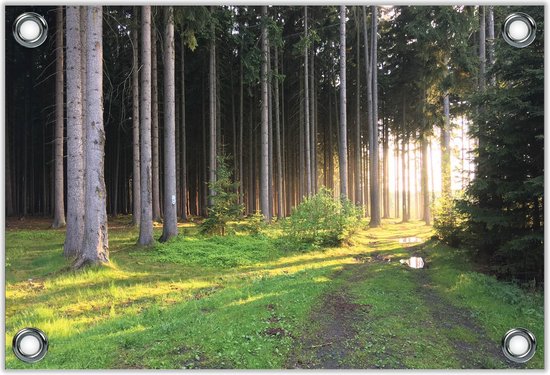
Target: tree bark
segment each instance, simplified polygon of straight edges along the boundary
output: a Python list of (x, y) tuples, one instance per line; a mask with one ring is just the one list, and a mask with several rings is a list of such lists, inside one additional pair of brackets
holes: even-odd
[(84, 224), (84, 236), (82, 248), (74, 265), (75, 268), (80, 268), (86, 265), (109, 263), (108, 229), (106, 207), (106, 193), (104, 177), (104, 158), (105, 136), (103, 120), (103, 58), (102, 29), (103, 19), (101, 6), (87, 6), (87, 13), (87, 115), (86, 172), (85, 176), (86, 186), (86, 208)]
[(383, 163), (382, 167), (383, 173), (382, 180), (383, 178), (383, 218), (390, 218), (390, 205), (389, 182), (389, 124), (383, 118)]
[(304, 92), (305, 96), (304, 111), (305, 111), (304, 116), (305, 123), (304, 127), (305, 159), (306, 177), (305, 175), (306, 183), (306, 195), (310, 196), (312, 192), (311, 153), (310, 115), (309, 90), (309, 74), (308, 51), (308, 20), (307, 5), (304, 9), (304, 38), (306, 42), (304, 49)]
[[(139, 133), (140, 121), (139, 90), (139, 60), (138, 55), (139, 51), (138, 42), (138, 28), (136, 24), (136, 29), (131, 31), (132, 35), (133, 66), (132, 75), (132, 114), (133, 156), (133, 178), (132, 183), (133, 221), (133, 225), (137, 226), (140, 222), (141, 210), (141, 198), (140, 193), (141, 187), (140, 180), (140, 155), (139, 148), (140, 144)], [(134, 16), (137, 21), (138, 8), (134, 6)]]
[(441, 177), (442, 195), (447, 198), (451, 192), (451, 167), (450, 162), (451, 158), (450, 141), (450, 110), (449, 95), (447, 92), (444, 98), (444, 125), (441, 134)]
[(84, 228), (84, 214), (85, 210), (84, 193), (84, 153), (82, 112), (83, 114), (82, 99), (81, 53), (82, 49), (80, 30), (80, 8), (76, 6), (66, 6), (66, 36), (67, 48), (66, 52), (67, 86), (67, 225), (64, 252), (65, 257), (75, 257), (80, 249), (83, 242)]
[[(494, 54), (495, 38), (494, 14), (494, 8), (493, 4), (488, 6), (487, 21), (487, 25), (488, 55), (488, 63), (490, 68), (492, 68), (494, 64), (495, 60)], [(490, 82), (491, 86), (496, 86), (496, 77), (493, 73), (490, 76)]]
[(262, 63), (261, 64), (261, 88), (262, 94), (261, 105), (261, 154), (260, 159), (261, 163), (260, 174), (260, 201), (261, 211), (266, 221), (270, 221), (271, 217), (269, 209), (269, 137), (268, 130), (269, 113), (268, 102), (269, 98), (268, 91), (268, 70), (267, 68), (268, 48), (267, 11), (267, 6), (262, 6), (262, 19), (261, 42)]
[[(362, 6), (363, 13), (363, 25), (364, 43), (365, 63), (367, 90), (367, 136), (369, 149), (365, 154), (370, 157), (369, 151), (372, 150), (371, 145), (371, 139), (373, 136), (372, 127), (373, 129), (373, 118), (372, 113), (373, 113), (372, 90), (372, 73), (371, 58), (370, 56), (372, 52), (370, 48), (371, 43), (369, 43), (366, 6)], [(372, 205), (372, 201), (369, 203), (371, 187), (370, 186), (371, 180), (370, 175), (370, 171), (372, 168), (372, 162), (366, 157), (365, 160), (366, 165), (365, 188), (366, 198), (364, 199), (365, 207), (365, 213), (369, 212), (369, 209)]]
[(347, 105), (346, 94), (346, 6), (340, 6), (340, 102), (339, 151), (340, 188), (340, 195), (343, 200), (348, 199), (348, 171), (347, 148), (347, 114), (346, 109)]
[(370, 172), (371, 196), (371, 220), (369, 224), (370, 227), (379, 227), (381, 223), (380, 214), (379, 183), (379, 169), (378, 130), (378, 99), (377, 76), (377, 54), (378, 24), (377, 7), (373, 5), (372, 10), (372, 68), (372, 124), (370, 142), (370, 146), (372, 165)]
[(421, 136), (421, 180), (422, 202), (422, 217), (426, 224), (427, 225), (431, 225), (430, 199), (428, 177), (429, 162), (428, 157), (428, 143), (427, 136), (423, 133)]
[[(210, 148), (209, 153), (209, 183), (213, 184), (216, 180), (217, 150), (217, 121), (216, 116), (217, 112), (216, 107), (216, 95), (217, 91), (216, 87), (217, 83), (216, 70), (216, 40), (215, 25), (212, 21), (211, 28), (211, 41), (209, 59), (209, 119), (210, 121), (209, 126), (210, 134), (209, 144)], [(210, 197), (214, 196), (214, 191), (209, 188), (209, 193), (208, 206), (212, 206), (212, 201)], [(211, 7), (211, 14), (214, 15), (214, 7)]]
[[(82, 123), (83, 129), (82, 133), (83, 141), (82, 139), (84, 151), (87, 146), (86, 136), (87, 137), (86, 127), (87, 121), (87, 116), (86, 112), (87, 106), (87, 97), (86, 99), (87, 91), (87, 6), (80, 6), (80, 16), (81, 46), (82, 46), (81, 53), (81, 75), (82, 109)], [(86, 171), (86, 158), (87, 157), (83, 156), (83, 167)], [(84, 194), (86, 193), (84, 190)]]
[(275, 107), (275, 125), (276, 147), (277, 173), (277, 217), (281, 219), (284, 215), (283, 210), (283, 178), (282, 155), (280, 118), (279, 107), (279, 87), (278, 74), (279, 76), (278, 51), (276, 44), (274, 48), (275, 59), (274, 65), (276, 79), (274, 83), (275, 89), (275, 101), (274, 99)]
[(140, 233), (138, 243), (143, 246), (147, 246), (153, 244), (153, 222), (152, 199), (152, 156), (151, 133), (151, 36), (151, 6), (142, 6), (142, 56), (141, 79), (140, 132), (140, 160), (141, 204)]
[(406, 132), (406, 106), (405, 95), (403, 95), (402, 122), (402, 130), (401, 128), (402, 138), (401, 144), (402, 148), (401, 151), (402, 183), (402, 220), (404, 223), (409, 221), (410, 217), (409, 209), (409, 205), (408, 178), (409, 180), (408, 171), (408, 155), (407, 151), (406, 146), (408, 139)]
[(361, 107), (360, 103), (361, 97), (361, 93), (360, 56), (360, 29), (361, 31), (360, 24), (359, 13), (356, 6), (356, 23), (357, 39), (356, 37), (357, 48), (356, 52), (357, 56), (356, 77), (356, 116), (355, 139), (355, 160), (354, 164), (355, 168), (355, 180), (354, 178), (355, 186), (355, 204), (362, 209), (363, 203), (362, 178), (361, 173), (362, 169), (361, 146)]
[(243, 61), (243, 48), (241, 45), (240, 56), (240, 90), (239, 113), (239, 148), (238, 165), (239, 187), (238, 203), (243, 205), (244, 197), (244, 183), (243, 176), (244, 178), (243, 157), (243, 143), (244, 135), (243, 137), (244, 125), (244, 84)]
[(152, 28), (151, 37), (151, 89), (152, 103), (151, 113), (152, 123), (152, 190), (153, 220), (156, 221), (161, 221), (160, 194), (160, 181), (159, 170), (160, 166), (159, 143), (159, 135), (158, 96), (158, 83), (157, 44), (156, 23), (153, 15), (152, 17), (151, 30)]
[(163, 233), (159, 241), (164, 242), (177, 235), (178, 231), (177, 226), (176, 183), (176, 170), (175, 105), (175, 57), (174, 24), (173, 7), (169, 6), (163, 8), (165, 20), (164, 45), (164, 210)]
[(480, 14), (479, 16), (480, 22), (480, 26), (479, 57), (479, 61), (480, 65), (479, 72), (479, 85), (481, 91), (485, 91), (486, 83), (486, 37), (485, 6), (479, 6), (479, 10)]
[(66, 223), (65, 219), (64, 196), (64, 175), (63, 171), (64, 157), (63, 149), (64, 133), (64, 66), (63, 17), (63, 6), (58, 6), (56, 10), (56, 24), (57, 28), (56, 35), (56, 99), (55, 103), (56, 111), (55, 140), (55, 190), (54, 213), (52, 228), (57, 228), (64, 227)]
[(181, 218), (184, 222), (188, 220), (187, 212), (188, 210), (187, 197), (188, 193), (187, 172), (187, 148), (186, 141), (187, 143), (186, 128), (186, 104), (185, 81), (185, 48), (184, 37), (182, 34), (181, 53), (181, 70), (182, 74), (181, 81), (181, 128), (180, 132), (181, 142), (181, 154), (180, 158), (181, 166), (180, 176), (182, 196), (182, 214)]

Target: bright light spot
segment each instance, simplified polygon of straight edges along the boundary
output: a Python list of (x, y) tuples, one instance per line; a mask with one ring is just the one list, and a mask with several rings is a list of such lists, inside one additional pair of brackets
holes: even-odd
[(33, 335), (27, 335), (21, 339), (18, 345), (19, 345), (19, 349), (21, 353), (27, 356), (31, 357), (39, 353), (39, 352), (41, 348), (41, 344), (39, 339)]
[(521, 335), (515, 335), (510, 339), (508, 343), (508, 347), (510, 354), (520, 357), (526, 354), (529, 350), (529, 342), (526, 337), (525, 337)]
[(32, 41), (37, 39), (40, 35), (41, 29), (39, 25), (35, 20), (29, 19), (21, 23), (19, 27), (19, 35), (23, 40), (28, 41)]
[(511, 22), (508, 29), (508, 33), (510, 38), (516, 41), (521, 41), (525, 39), (529, 34), (529, 27), (525, 21), (519, 19), (512, 22)]

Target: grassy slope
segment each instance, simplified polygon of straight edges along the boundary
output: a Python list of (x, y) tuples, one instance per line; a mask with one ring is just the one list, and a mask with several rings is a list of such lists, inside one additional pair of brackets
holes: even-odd
[[(334, 271), (358, 261), (353, 256), (383, 249), (396, 255), (406, 255), (395, 238), (416, 235), (429, 238), (430, 230), (418, 223), (399, 225), (386, 222), (383, 229), (362, 231), (356, 237), (354, 246), (295, 254), (284, 253), (267, 237), (254, 238), (238, 236), (222, 240), (197, 238), (191, 226), (185, 226), (186, 238), (154, 249), (143, 250), (133, 246), (138, 233), (120, 225), (110, 227), (110, 238), (112, 267), (76, 272), (68, 271), (61, 255), (63, 232), (48, 230), (8, 230), (6, 236), (6, 368), (167, 368), (200, 367), (277, 368), (284, 366), (296, 339), (300, 338), (312, 308), (323, 294), (339, 281), (330, 281)], [(382, 317), (375, 326), (376, 334), (370, 339), (361, 331), (357, 337), (361, 343), (350, 363), (359, 367), (375, 358), (381, 366), (394, 366), (392, 355), (384, 355), (374, 340), (388, 333), (396, 336), (403, 347), (383, 349), (389, 353), (399, 353), (401, 363), (408, 367), (456, 367), (460, 364), (450, 355), (451, 347), (434, 347), (429, 338), (440, 333), (434, 326), (420, 333), (409, 324), (424, 309), (415, 299), (411, 274), (394, 262), (374, 271), (361, 286), (352, 291), (357, 299), (373, 305), (372, 318)], [(454, 304), (469, 308), (496, 342), (509, 327), (524, 326), (531, 329), (543, 343), (543, 298), (539, 295), (529, 295), (514, 287), (470, 271), (471, 267), (454, 252), (440, 245), (433, 245), (429, 250), (432, 261), (430, 272), (442, 295)], [(16, 331), (27, 326), (42, 328), (50, 338), (50, 351), (43, 361), (31, 366), (18, 361), (11, 352), (11, 338)], [(543, 367), (543, 345), (528, 367)], [(406, 299), (418, 309), (413, 311), (402, 308)], [(411, 355), (411, 347), (421, 348), (426, 355)], [(447, 335), (460, 335), (465, 333), (450, 331)]]

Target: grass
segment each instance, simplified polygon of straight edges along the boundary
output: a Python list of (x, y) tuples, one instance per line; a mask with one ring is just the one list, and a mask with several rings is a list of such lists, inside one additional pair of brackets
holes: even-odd
[[(319, 304), (322, 296), (341, 282), (333, 276), (338, 269), (349, 272), (349, 267), (358, 264), (357, 256), (377, 252), (399, 257), (407, 255), (407, 250), (395, 239), (415, 235), (427, 241), (432, 231), (420, 223), (398, 224), (387, 221), (381, 229), (363, 230), (356, 234), (350, 246), (303, 252), (286, 252), (276, 247), (277, 228), (267, 228), (261, 236), (250, 236), (240, 233), (224, 238), (199, 236), (192, 224), (180, 225), (184, 235), (167, 243), (146, 249), (135, 246), (137, 231), (116, 221), (110, 226), (111, 266), (75, 272), (68, 269), (62, 256), (63, 230), (7, 229), (6, 237), (6, 368), (283, 368), (297, 341), (304, 335), (313, 307)], [(348, 360), (351, 365), (362, 368), (366, 363), (374, 367), (455, 368), (461, 366), (450, 338), (445, 345), (433, 345), (434, 337), (440, 335), (465, 341), (472, 340), (469, 331), (458, 328), (445, 330), (438, 326), (417, 327), (413, 322), (429, 318), (430, 312), (416, 292), (417, 280), (414, 273), (394, 261), (375, 265), (363, 281), (354, 285), (351, 293), (356, 300), (373, 306), (366, 325), (361, 327), (356, 338), (359, 344)], [(470, 310), (493, 340), (497, 341), (508, 328), (520, 326), (531, 329), (543, 344), (543, 299), (540, 294), (531, 293), (474, 272), (461, 253), (430, 241), (427, 250), (431, 261), (429, 272), (439, 294), (454, 305)], [(50, 339), (50, 351), (43, 361), (31, 365), (18, 361), (11, 351), (11, 338), (22, 327), (36, 327), (45, 331)], [(543, 368), (543, 345), (528, 367)], [(156, 227), (155, 237), (160, 237), (160, 228)]]

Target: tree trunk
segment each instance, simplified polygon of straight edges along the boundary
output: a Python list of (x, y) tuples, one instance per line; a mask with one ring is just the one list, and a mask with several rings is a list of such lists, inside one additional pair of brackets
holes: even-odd
[[(217, 147), (218, 140), (217, 142), (216, 95), (217, 91), (216, 87), (217, 83), (216, 70), (216, 40), (215, 23), (212, 21), (211, 28), (211, 41), (209, 59), (209, 121), (210, 119), (209, 128), (209, 133), (210, 137), (209, 142), (209, 183), (212, 184), (216, 181)], [(208, 207), (212, 207), (212, 201), (210, 197), (214, 196), (214, 191), (209, 187), (208, 196), (209, 194)], [(211, 7), (210, 13), (214, 16), (214, 7)]]
[(406, 108), (405, 95), (403, 95), (402, 121), (402, 130), (401, 128), (402, 138), (401, 144), (402, 148), (401, 151), (402, 183), (402, 220), (404, 223), (409, 221), (410, 217), (409, 208), (408, 210), (409, 204), (408, 179), (408, 156), (406, 148), (406, 145), (408, 141), (408, 138), (406, 134)]
[(428, 155), (428, 143), (427, 136), (423, 133), (421, 136), (421, 180), (422, 202), (422, 217), (427, 226), (431, 224), (430, 201), (429, 187), (428, 178), (428, 170), (429, 166)]
[(372, 79), (372, 124), (370, 142), (371, 160), (372, 160), (370, 173), (371, 197), (371, 216), (370, 227), (379, 227), (381, 223), (380, 214), (379, 183), (379, 161), (378, 138), (378, 100), (377, 77), (377, 54), (378, 24), (377, 7), (373, 5), (372, 10), (372, 59), (371, 63)]
[(310, 196), (312, 192), (311, 153), (310, 115), (309, 90), (309, 74), (308, 51), (308, 22), (307, 5), (304, 9), (304, 36), (306, 43), (304, 50), (304, 92), (305, 96), (304, 111), (304, 121), (305, 119), (304, 128), (305, 162), (306, 174), (305, 178), (306, 186), (306, 195)]
[(181, 143), (181, 154), (180, 158), (181, 168), (180, 172), (181, 174), (180, 181), (181, 179), (182, 211), (181, 218), (184, 222), (188, 220), (187, 213), (188, 209), (187, 198), (188, 193), (187, 172), (187, 148), (186, 144), (187, 140), (186, 133), (186, 104), (185, 81), (185, 48), (184, 37), (182, 34), (181, 41), (182, 41), (181, 46), (182, 49), (181, 54), (181, 83), (181, 127), (180, 131)]
[(348, 198), (348, 172), (347, 149), (347, 116), (346, 109), (347, 105), (346, 96), (346, 6), (340, 6), (340, 102), (339, 151), (340, 188), (340, 195), (343, 200)]
[(277, 77), (275, 81), (275, 98), (274, 102), (275, 104), (274, 108), (275, 112), (275, 125), (276, 147), (277, 171), (277, 217), (281, 219), (284, 215), (283, 210), (283, 179), (282, 156), (281, 152), (282, 148), (281, 143), (281, 129), (280, 124), (279, 101), (279, 83), (278, 78), (279, 70), (278, 61), (279, 59), (277, 46), (275, 45), (274, 53), (275, 55), (275, 62), (274, 60), (275, 68), (275, 77)]
[(142, 6), (142, 52), (141, 80), (140, 131), (140, 160), (141, 204), (140, 233), (138, 243), (143, 246), (147, 246), (153, 244), (153, 222), (152, 199), (152, 156), (151, 133), (151, 43), (151, 6)]
[(268, 37), (267, 59), (268, 83), (268, 166), (269, 164), (268, 173), (268, 183), (269, 211), (270, 219), (273, 215), (274, 200), (273, 187), (273, 118), (272, 77), (271, 55), (269, 41), (269, 34)]
[(264, 216), (266, 221), (270, 221), (271, 217), (269, 209), (269, 136), (268, 131), (269, 113), (268, 102), (269, 98), (268, 91), (268, 71), (267, 67), (268, 49), (268, 32), (266, 23), (267, 21), (267, 7), (262, 5), (262, 19), (261, 42), (262, 63), (261, 64), (261, 82), (262, 98), (261, 102), (262, 106), (261, 117), (261, 154), (260, 159), (261, 163), (260, 174), (260, 201), (261, 211)]
[(359, 13), (357, 10), (356, 13), (357, 48), (356, 52), (357, 56), (356, 77), (356, 115), (355, 140), (355, 160), (354, 164), (355, 168), (355, 204), (363, 210), (363, 194), (361, 180), (362, 182), (361, 170), (362, 172), (361, 143), (361, 107), (360, 102), (361, 98), (361, 94), (360, 57), (360, 24)]
[[(81, 73), (82, 111), (82, 119), (83, 129), (82, 133), (83, 141), (82, 139), (84, 151), (88, 145), (86, 140), (87, 134), (86, 130), (87, 118), (86, 110), (87, 106), (87, 97), (86, 99), (87, 91), (87, 6), (80, 6), (80, 18), (81, 26), (80, 24), (81, 38)], [(83, 159), (83, 167), (86, 171), (86, 158), (84, 154)], [(84, 194), (86, 193), (84, 190)]]
[(479, 13), (480, 25), (480, 33), (479, 38), (480, 36), (479, 47), (479, 58), (480, 62), (479, 73), (479, 85), (481, 91), (485, 91), (486, 83), (486, 33), (485, 10), (485, 6), (479, 6), (479, 10), (480, 14)]
[[(370, 146), (373, 135), (372, 129), (373, 127), (373, 118), (372, 114), (373, 110), (372, 93), (372, 79), (371, 52), (368, 34), (366, 5), (362, 7), (363, 13), (363, 26), (364, 42), (365, 64), (367, 87), (367, 134), (369, 150), (373, 150)], [(365, 176), (365, 186), (366, 198), (364, 199), (365, 207), (365, 213), (369, 212), (369, 209), (372, 205), (372, 200), (369, 206), (370, 188), (370, 171), (372, 168), (372, 162), (366, 156), (365, 161), (367, 174)], [(369, 151), (367, 151), (365, 155), (370, 157)]]
[(153, 15), (152, 20), (151, 45), (151, 84), (152, 106), (151, 110), (152, 126), (152, 196), (153, 218), (154, 221), (161, 221), (160, 196), (160, 181), (159, 170), (160, 166), (159, 157), (159, 128), (158, 124), (159, 120), (158, 109), (158, 83), (157, 50), (157, 44), (156, 23)]
[[(140, 146), (139, 133), (140, 119), (139, 112), (140, 108), (139, 103), (139, 84), (138, 33), (137, 24), (135, 30), (131, 30), (132, 36), (133, 65), (132, 76), (132, 119), (133, 151), (133, 172), (132, 189), (133, 213), (133, 225), (137, 226), (140, 222), (141, 208), (140, 187), (140, 161), (139, 144)], [(138, 8), (134, 6), (134, 16), (137, 21)]]
[(85, 175), (86, 191), (86, 209), (84, 223), (84, 235), (82, 249), (73, 267), (80, 268), (86, 265), (100, 264), (109, 262), (107, 215), (106, 210), (106, 193), (104, 177), (104, 158), (105, 136), (103, 120), (103, 60), (102, 29), (103, 19), (101, 6), (87, 6), (87, 109), (87, 120), (86, 171)]
[(451, 192), (451, 167), (450, 163), (451, 159), (450, 140), (450, 110), (449, 95), (447, 92), (444, 98), (444, 125), (441, 134), (441, 177), (442, 195), (448, 198)]
[(239, 188), (238, 203), (243, 205), (244, 197), (244, 182), (243, 178), (244, 173), (243, 162), (243, 143), (244, 135), (243, 137), (244, 125), (244, 84), (243, 61), (243, 49), (241, 46), (240, 55), (240, 85), (239, 118), (239, 147), (238, 166), (239, 184)]
[[(495, 60), (494, 54), (495, 38), (494, 14), (494, 8), (493, 4), (488, 6), (487, 22), (487, 26), (488, 56), (488, 63), (490, 68), (492, 68), (494, 64)], [(496, 86), (496, 77), (493, 73), (490, 76), (490, 82), (491, 86)]]
[(59, 228), (65, 226), (64, 189), (64, 175), (63, 171), (64, 157), (63, 151), (64, 131), (64, 66), (63, 23), (63, 6), (58, 6), (56, 12), (56, 25), (57, 29), (56, 36), (56, 95), (55, 106), (56, 110), (55, 141), (55, 191), (54, 216), (52, 228)]
[(115, 218), (118, 214), (118, 205), (119, 181), (120, 159), (120, 126), (118, 126), (116, 133), (117, 138), (116, 149), (116, 155), (114, 169), (114, 181), (112, 205), (112, 214)]
[(311, 115), (310, 124), (310, 140), (311, 162), (311, 184), (312, 194), (317, 193), (317, 138), (316, 115), (316, 105), (315, 82), (315, 52), (314, 54), (315, 48), (312, 43), (311, 50), (311, 56), (310, 60), (311, 64), (310, 79), (310, 95), (309, 99), (310, 105), (310, 117)]
[(81, 69), (81, 54), (82, 48), (80, 30), (80, 8), (76, 6), (67, 6), (66, 10), (67, 74), (67, 200), (67, 227), (64, 248), (64, 257), (75, 257), (79, 251), (83, 242), (85, 205), (84, 198), (84, 156), (82, 112), (82, 95), (81, 86), (82, 82)]
[(383, 164), (382, 168), (383, 172), (383, 218), (390, 218), (390, 205), (389, 182), (389, 124), (383, 120)]
[(164, 212), (163, 231), (160, 241), (164, 242), (177, 235), (178, 231), (177, 226), (176, 183), (176, 165), (175, 110), (175, 55), (174, 24), (173, 7), (169, 6), (163, 8), (165, 15), (164, 50)]
[(394, 141), (394, 152), (395, 170), (394, 201), (394, 212), (395, 218), (400, 218), (400, 194), (399, 189), (400, 185), (399, 176), (399, 157), (400, 159), (399, 150), (399, 140), (396, 134)]

